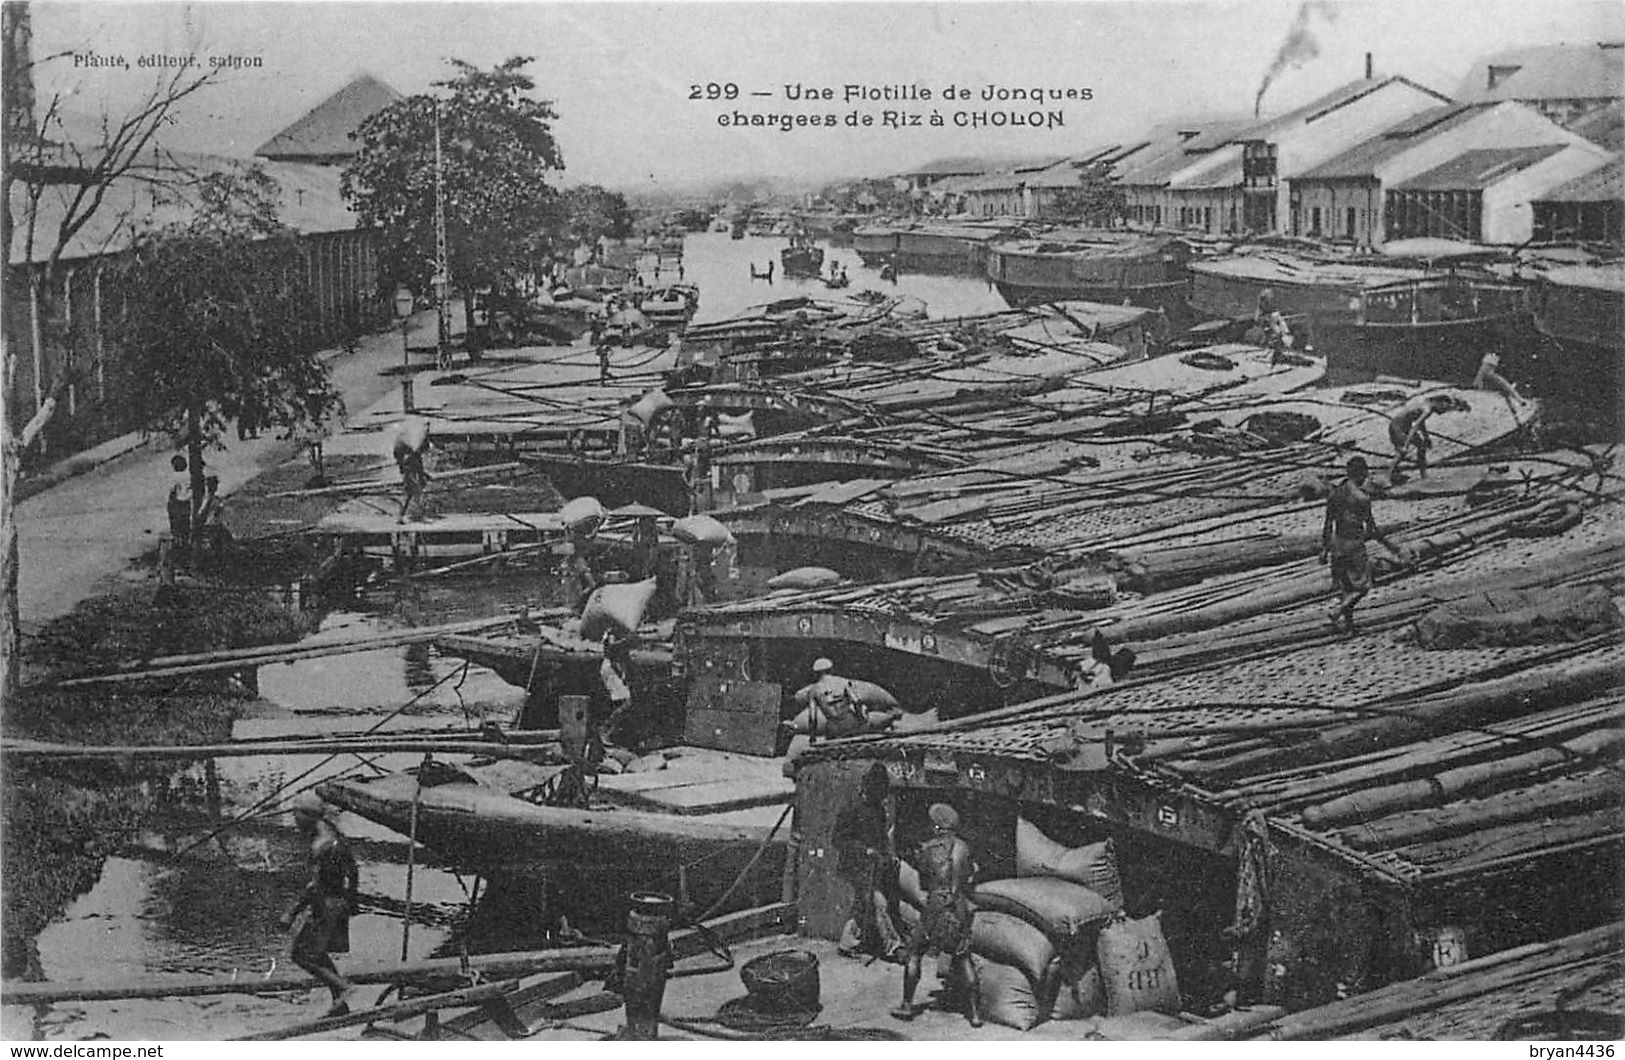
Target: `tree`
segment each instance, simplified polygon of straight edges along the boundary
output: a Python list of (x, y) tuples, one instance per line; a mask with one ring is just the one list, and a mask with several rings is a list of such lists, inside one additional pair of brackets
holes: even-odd
[(829, 186), (820, 192), (821, 197), (843, 212), (878, 212), (892, 214), (911, 212), (913, 203), (906, 191), (899, 190), (893, 180), (867, 178)]
[(563, 192), (564, 231), (573, 245), (595, 244), (599, 238), (624, 239), (633, 235), (633, 214), (623, 193), (610, 191), (598, 185), (582, 185)]
[(384, 269), (392, 281), (418, 291), (428, 290), (435, 272), (436, 126), (438, 114), (446, 239), (451, 282), (463, 300), (470, 338), (476, 334), (473, 324), (473, 294), (483, 288), (510, 290), (518, 277), (533, 270), (562, 218), (558, 192), (547, 183), (548, 176), (564, 166), (549, 123), (557, 117), (550, 103), (529, 97), (535, 83), (523, 70), (531, 57), (514, 57), (486, 72), (458, 59), (451, 61), (459, 76), (434, 85), (448, 91), (444, 99), (422, 94), (406, 98), (370, 117), (357, 133), (362, 149), (342, 174), (341, 192), (365, 222), (382, 228)]
[(200, 179), (201, 212), (192, 220), (142, 234), (119, 259), (110, 280), (122, 309), (109, 325), (110, 337), (121, 349), (117, 373), (121, 392), (148, 431), (163, 431), (187, 449), (194, 499), (204, 496), (203, 451), (217, 446), (227, 424), (248, 412), (273, 425), (288, 427), (322, 418), (341, 403), (307, 333), (304, 253), (293, 231), (277, 222), (275, 183), (260, 170), (212, 173)]
[(1098, 227), (1111, 227), (1123, 219), (1127, 211), (1127, 196), (1106, 174), (1099, 172), (1086, 172), (1077, 188), (1066, 188), (1057, 193), (1054, 203), (1056, 212), (1061, 218)]
[[(158, 132), (173, 121), (178, 107), (215, 77), (188, 67), (155, 77), (147, 91), (132, 94), (133, 103), (122, 116), (103, 113), (95, 143), (76, 142), (65, 130), (62, 93), (37, 100), (33, 73), (40, 64), (72, 62), (72, 54), (60, 53), (35, 61), (31, 46), (31, 6), (25, 2), (0, 4), (0, 122), (5, 150), (0, 158), (0, 242), (8, 256), (3, 275), (4, 298), (16, 304), (36, 300), (43, 321), (55, 321), (66, 251), (94, 220), (112, 215), (115, 223), (102, 226), (101, 249), (111, 248), (134, 227), (135, 213), (126, 202), (109, 201), (114, 189), (136, 184), (184, 197), (194, 175), (155, 145)], [(21, 454), (43, 436), (61, 397), (84, 369), (75, 356), (72, 332), (63, 336), (68, 355), (57, 379), (35, 381), (40, 389), (36, 412), (25, 425), (8, 416), (0, 427), (0, 703), (12, 701), (17, 685), (17, 580), (20, 563), (14, 507), (16, 481)], [(17, 342), (9, 330), (0, 339), (5, 406), (13, 410), (26, 407), (14, 390)], [(34, 263), (34, 268), (10, 268), (12, 261)], [(6, 313), (4, 326), (9, 329), (14, 318)]]

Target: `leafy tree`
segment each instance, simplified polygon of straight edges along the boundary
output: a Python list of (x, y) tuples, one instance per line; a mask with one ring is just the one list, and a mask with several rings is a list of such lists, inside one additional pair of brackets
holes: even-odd
[(317, 356), (305, 317), (305, 255), (293, 231), (276, 221), (275, 183), (258, 169), (210, 174), (200, 179), (199, 192), (204, 208), (193, 220), (142, 234), (119, 259), (110, 277), (114, 304), (123, 307), (110, 323), (110, 337), (121, 349), (117, 372), (120, 391), (148, 431), (163, 431), (187, 448), (194, 499), (204, 496), (203, 451), (217, 445), (228, 423), (246, 414), (285, 428), (318, 419), (341, 406), (325, 365)]
[(566, 235), (573, 244), (592, 244), (603, 236), (613, 239), (625, 239), (633, 234), (633, 214), (623, 193), (610, 191), (598, 185), (583, 185), (563, 192), (563, 205)]
[(906, 191), (899, 190), (893, 180), (869, 178), (826, 187), (819, 195), (839, 210), (846, 212), (880, 212), (892, 214), (911, 212), (912, 201)]
[(533, 58), (513, 57), (488, 71), (455, 59), (451, 61), (459, 76), (434, 84), (448, 93), (444, 98), (415, 94), (369, 117), (358, 132), (361, 150), (342, 175), (341, 192), (366, 223), (382, 227), (384, 241), (383, 260), (389, 279), (418, 291), (428, 291), (435, 271), (435, 138), (437, 109), (441, 143), (444, 212), (451, 282), (463, 299), (470, 337), (474, 336), (472, 295), (479, 289), (506, 290), (537, 263), (562, 217), (559, 196), (546, 179), (564, 165), (549, 124), (557, 117), (550, 102), (529, 97), (535, 82), (523, 71)]
[(1120, 221), (1127, 213), (1127, 201), (1125, 193), (1105, 173), (1089, 172), (1085, 174), (1079, 187), (1062, 189), (1055, 197), (1055, 210), (1061, 218), (1098, 227), (1110, 227)]

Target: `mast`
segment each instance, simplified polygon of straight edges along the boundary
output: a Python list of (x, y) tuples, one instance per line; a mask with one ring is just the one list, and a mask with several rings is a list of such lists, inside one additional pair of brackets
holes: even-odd
[(450, 282), (444, 203), (442, 142), (439, 99), (434, 99), (435, 164), (435, 270), (434, 283), (437, 313), (437, 364), (443, 370), (450, 367), (450, 354), (449, 349), (450, 329), (448, 301)]

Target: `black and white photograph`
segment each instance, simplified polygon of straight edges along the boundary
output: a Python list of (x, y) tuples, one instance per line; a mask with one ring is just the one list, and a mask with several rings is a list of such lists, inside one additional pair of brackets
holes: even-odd
[(55, 1057), (165, 1058), (186, 1042), (395, 1043), (793, 1042), (1124, 1043), (1359, 1041), (1550, 1060), (1608, 1058), (1625, 1034), (1625, 465), (1625, 5), (1616, 0), (706, 0), (555, 2), (5, 0), (3, 4), (0, 590), (0, 1038)]

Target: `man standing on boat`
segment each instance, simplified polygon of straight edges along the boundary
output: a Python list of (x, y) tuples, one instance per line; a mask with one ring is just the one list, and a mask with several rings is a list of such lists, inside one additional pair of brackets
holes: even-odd
[(602, 730), (602, 739), (606, 743), (629, 748), (632, 741), (626, 726), (632, 703), (630, 683), (631, 668), (630, 651), (630, 637), (620, 637), (611, 629), (605, 633), (602, 643), (603, 659), (600, 666), (600, 678), (610, 702), (610, 711)]
[(1339, 603), (1330, 613), (1330, 625), (1352, 634), (1355, 629), (1353, 613), (1355, 607), (1371, 587), (1371, 572), (1366, 542), (1373, 538), (1379, 541), (1404, 564), (1409, 558), (1389, 542), (1374, 522), (1370, 497), (1366, 489), (1369, 469), (1364, 457), (1354, 456), (1347, 464), (1347, 478), (1333, 489), (1328, 497), (1319, 560), (1323, 565), (1329, 562), (1333, 585), (1340, 595)]
[(951, 955), (950, 986), (963, 992), (968, 1020), (974, 1028), (982, 1025), (978, 976), (971, 955), (973, 909), (967, 897), (976, 870), (969, 846), (957, 835), (958, 813), (950, 806), (939, 802), (928, 809), (933, 835), (918, 847), (917, 866), (926, 903), (904, 949), (905, 966), (902, 1003), (890, 1013), (899, 1020), (912, 1020), (917, 1014), (913, 1000), (921, 975), (921, 958), (928, 952)]
[(1427, 451), (1432, 445), (1427, 423), (1433, 413), (1447, 409), (1451, 399), (1444, 395), (1434, 394), (1407, 402), (1396, 411), (1389, 423), (1389, 437), (1396, 453), (1389, 480), (1396, 485), (1408, 481), (1399, 471), (1407, 455), (1414, 451), (1420, 477), (1426, 478)]
[(875, 762), (860, 780), (859, 803), (842, 812), (835, 824), (831, 839), (838, 854), (838, 870), (853, 889), (852, 916), (842, 932), (840, 951), (851, 956), (865, 951), (888, 960), (897, 960), (904, 946), (893, 919), (898, 903), (897, 869), (886, 805), (889, 782), (885, 765)]
[(1294, 340), (1285, 318), (1275, 305), (1273, 289), (1265, 288), (1259, 295), (1255, 325), (1262, 333), (1262, 342), (1271, 352), (1271, 364), (1276, 363), (1283, 353), (1292, 347)]
[(809, 692), (809, 704), (812, 710), (808, 725), (813, 736), (841, 737), (864, 731), (867, 726), (866, 713), (854, 694), (850, 681), (834, 673), (834, 664), (829, 658), (819, 658), (812, 664), (815, 680)]
[(333, 1000), (326, 1017), (346, 1015), (356, 988), (339, 973), (331, 955), (349, 952), (349, 919), (355, 909), (358, 891), (358, 870), (344, 837), (327, 817), (332, 810), (315, 793), (304, 792), (295, 799), (292, 809), (296, 826), (310, 841), (308, 852), (310, 879), (302, 896), (284, 918), (284, 926), (294, 928), (291, 956), (297, 965), (328, 988)]
[(393, 455), (401, 475), (403, 496), (397, 522), (404, 524), (409, 518), (421, 515), (421, 502), (430, 477), (424, 464), (430, 429), (428, 422), (412, 415), (404, 420), (393, 444)]

